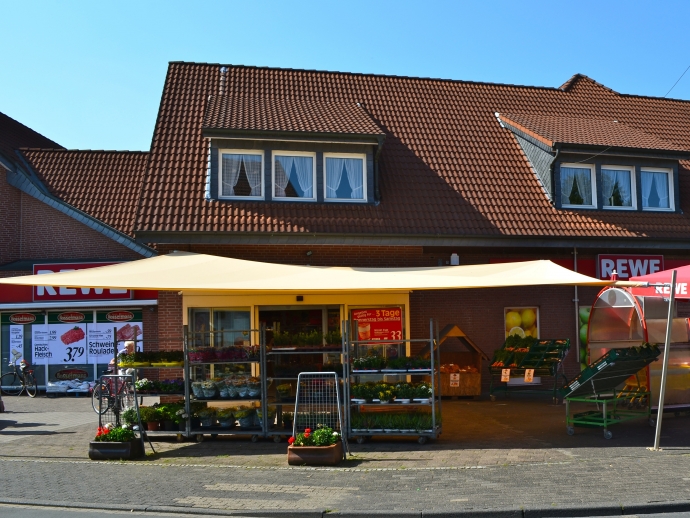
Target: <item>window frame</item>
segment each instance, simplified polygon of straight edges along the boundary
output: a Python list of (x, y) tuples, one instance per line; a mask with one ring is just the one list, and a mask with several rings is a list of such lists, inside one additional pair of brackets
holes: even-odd
[[(559, 182), (558, 187), (561, 194), (561, 207), (569, 209), (597, 209), (598, 195), (596, 176), (596, 166), (593, 164), (571, 163), (559, 163)], [(562, 172), (561, 170), (563, 167), (588, 169), (590, 170), (592, 189), (592, 205), (573, 205), (564, 203), (562, 192)]]
[[(323, 196), (324, 202), (331, 203), (367, 203), (368, 199), (368, 182), (367, 159), (366, 153), (345, 153), (325, 152), (323, 155)], [(327, 198), (327, 158), (356, 159), (361, 159), (363, 163), (362, 174), (363, 172), (363, 195), (362, 199), (342, 198)]]
[[(265, 200), (266, 196), (266, 192), (264, 168), (264, 152), (261, 150), (237, 149), (218, 149), (218, 200), (244, 200), (248, 201)], [(259, 155), (261, 160), (261, 196), (252, 196), (222, 195), (223, 154)]]
[(604, 200), (602, 197), (602, 203), (601, 208), (604, 210), (621, 210), (626, 211), (637, 210), (637, 184), (635, 170), (634, 166), (606, 164), (608, 165), (601, 165), (600, 170), (603, 178), (603, 170), (626, 170), (630, 172), (631, 188), (631, 192), (630, 194), (632, 202), (632, 206), (624, 206), (620, 207), (616, 206), (608, 206), (604, 204)]
[[(271, 154), (271, 198), (273, 201), (284, 202), (317, 202), (317, 172), (316, 170), (317, 160), (316, 152), (290, 151), (273, 150)], [(287, 156), (312, 157), (312, 171), (313, 193), (313, 197), (309, 198), (297, 197), (275, 197), (275, 178), (276, 156)]]
[(641, 208), (643, 211), (660, 212), (675, 212), (675, 189), (673, 169), (669, 168), (652, 167), (648, 167), (640, 167), (640, 183), (643, 172), (660, 173), (666, 173), (668, 178), (669, 196), (669, 208), (644, 207), (641, 200)]

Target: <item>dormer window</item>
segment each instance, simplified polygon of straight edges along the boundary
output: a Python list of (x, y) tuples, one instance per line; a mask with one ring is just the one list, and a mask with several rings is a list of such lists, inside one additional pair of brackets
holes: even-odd
[(279, 200), (302, 201), (316, 201), (315, 179), (315, 161), (316, 157), (315, 153), (279, 152), (273, 152), (273, 199)]
[(593, 166), (580, 164), (562, 164), (560, 169), (562, 205), (567, 208), (595, 208), (595, 202), (594, 204), (596, 188), (595, 168)]
[(257, 152), (242, 150), (222, 150), (219, 154), (220, 158), (219, 193), (220, 198), (229, 199), (263, 199), (263, 152)]
[(354, 202), (364, 202), (366, 199), (366, 164), (365, 155), (346, 155), (324, 154), (324, 162), (325, 180), (324, 184), (325, 196), (325, 201)]
[(657, 211), (670, 210), (674, 210), (673, 201), (674, 197), (673, 190), (672, 174), (671, 170), (661, 169), (649, 169), (643, 168), (641, 171), (641, 184), (642, 206), (643, 210)]
[(636, 206), (635, 182), (633, 180), (633, 168), (621, 166), (602, 166), (601, 171), (601, 188), (603, 203), (603, 207), (609, 209), (634, 209)]

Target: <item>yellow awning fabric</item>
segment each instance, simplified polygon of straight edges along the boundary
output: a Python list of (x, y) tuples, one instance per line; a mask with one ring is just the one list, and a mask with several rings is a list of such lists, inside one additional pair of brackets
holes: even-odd
[(479, 288), (544, 285), (606, 286), (614, 283), (582, 275), (547, 260), (493, 264), (411, 268), (364, 268), (297, 266), (257, 262), (186, 252), (174, 252), (170, 254), (102, 267), (60, 273), (14, 277), (0, 279), (1, 284), (182, 291), (209, 291), (240, 294), (249, 294), (355, 292), (373, 292)]

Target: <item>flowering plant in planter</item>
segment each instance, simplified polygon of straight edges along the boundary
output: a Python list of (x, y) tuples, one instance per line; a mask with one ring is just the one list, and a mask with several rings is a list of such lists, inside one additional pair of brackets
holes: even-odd
[(138, 392), (150, 392), (155, 391), (155, 386), (154, 382), (145, 378), (135, 381), (135, 387)]
[(181, 379), (170, 379), (168, 380), (163, 380), (154, 382), (155, 389), (158, 393), (171, 394), (184, 394), (184, 381)]
[(307, 427), (303, 433), (298, 433), (296, 437), (291, 437), (288, 439), (288, 443), (293, 446), (330, 446), (336, 444), (340, 439), (340, 434), (329, 427), (320, 426), (314, 431)]
[(127, 427), (115, 427), (111, 422), (102, 427), (98, 427), (94, 441), (103, 442), (125, 442), (133, 440), (135, 437), (134, 431)]

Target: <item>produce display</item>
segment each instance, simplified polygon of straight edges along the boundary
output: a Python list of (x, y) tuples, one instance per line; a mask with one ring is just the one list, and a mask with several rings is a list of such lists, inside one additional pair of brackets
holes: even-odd
[(469, 365), (467, 366), (461, 367), (455, 364), (442, 364), (440, 367), (440, 373), (478, 373), (479, 371), (477, 367)]

